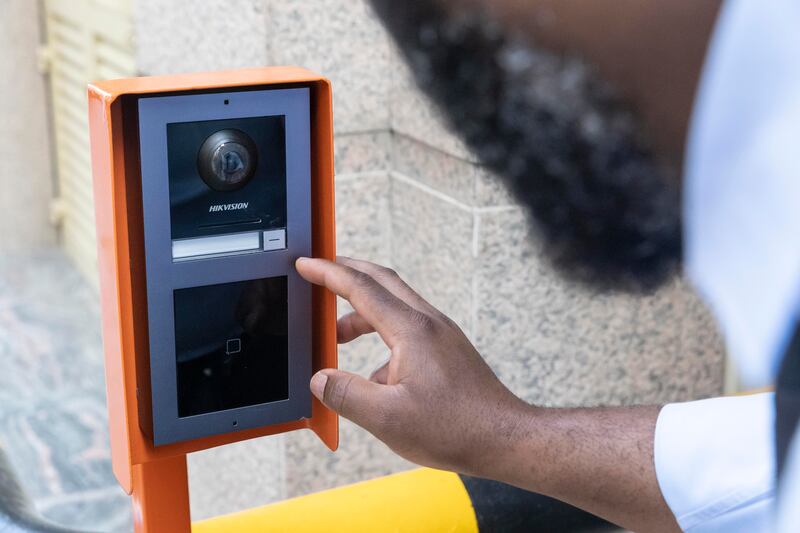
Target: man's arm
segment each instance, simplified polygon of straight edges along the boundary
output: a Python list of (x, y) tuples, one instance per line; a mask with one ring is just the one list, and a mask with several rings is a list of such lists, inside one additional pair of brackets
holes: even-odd
[(659, 407), (575, 409), (554, 409), (531, 406), (513, 395), (497, 378), (458, 327), (406, 285), (393, 271), (365, 261), (341, 258), (335, 263), (320, 259), (299, 259), (296, 270), (308, 281), (324, 286), (351, 303), (355, 311), (339, 319), (337, 332), (340, 343), (348, 342), (364, 334), (377, 332), (391, 351), (391, 358), (369, 378), (333, 369), (322, 370), (311, 379), (311, 391), (332, 409), (371, 432), (401, 456), (419, 464), (502, 481), (565, 501), (624, 527), (638, 531), (679, 531), (678, 527), (658, 488), (653, 459), (653, 437)]
[(657, 481), (653, 458), (653, 437), (660, 407), (654, 406), (571, 409), (541, 408), (530, 406), (520, 417), (522, 429), (512, 441), (500, 464), (489, 465), (485, 476), (557, 498), (634, 531), (680, 531), (678, 524), (663, 498)]

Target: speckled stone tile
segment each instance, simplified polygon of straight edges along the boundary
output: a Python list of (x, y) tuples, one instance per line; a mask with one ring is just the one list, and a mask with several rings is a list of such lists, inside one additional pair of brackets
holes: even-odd
[(190, 454), (188, 460), (191, 512), (193, 521), (239, 511), (285, 499), (284, 450), (284, 435), (279, 435), (245, 441)]
[(687, 309), (697, 310), (698, 303), (683, 284), (675, 283), (652, 296), (642, 298), (619, 294), (596, 294), (561, 279), (544, 260), (524, 214), (519, 208), (480, 215), (476, 295), (477, 331), (475, 337), (478, 348), (503, 380), (519, 395), (530, 401), (548, 405), (598, 405), (660, 402), (709, 396), (721, 391), (723, 355), (718, 340), (707, 334), (703, 345), (695, 344), (690, 356), (682, 347), (688, 335), (686, 331)]
[(517, 205), (517, 202), (512, 193), (506, 186), (504, 180), (484, 167), (479, 167), (475, 187), (475, 193), (476, 205), (483, 207), (496, 207)]
[(354, 173), (375, 172), (388, 172), (391, 167), (391, 134), (388, 130), (336, 135), (334, 140), (335, 156), (335, 172), (337, 176)]
[(391, 186), (392, 238), (392, 265), (408, 283), (433, 305), (452, 318), (468, 334), (472, 326), (472, 277), (474, 269), (473, 254), (473, 215), (471, 211), (416, 186), (413, 180), (394, 173)]
[(261, 66), (268, 65), (267, 0), (205, 0), (201, 2), (190, 0), (174, 0), (166, 3), (161, 0), (137, 0), (134, 4), (134, 17), (137, 59), (137, 65), (141, 72), (148, 75)]
[(441, 113), (429, 98), (420, 91), (413, 80), (410, 70), (393, 45), (391, 52), (393, 67), (393, 84), (391, 94), (391, 125), (393, 130), (418, 140), (452, 155), (468, 160), (475, 160), (474, 156), (459, 137), (450, 130)]
[(390, 123), (389, 96), (391, 85), (391, 69), (388, 36), (364, 0), (323, 0), (312, 2), (301, 0), (270, 0), (268, 32), (271, 37), (271, 59), (276, 64), (294, 64), (304, 66), (329, 77), (333, 84), (335, 131), (342, 132), (388, 130)]
[(23, 255), (4, 254), (0, 259), (0, 440), (29, 495), (47, 517), (73, 527), (94, 528), (104, 524), (117, 524), (123, 529), (130, 528), (130, 500), (119, 490), (111, 470), (107, 426), (107, 416), (97, 295), (59, 251)]
[(658, 403), (708, 397), (721, 393), (724, 380), (724, 351), (721, 338), (707, 310), (685, 281), (677, 280), (655, 294), (640, 299), (630, 343), (626, 348), (628, 367), (631, 380), (629, 388), (636, 396), (636, 401), (643, 403)]
[(475, 204), (476, 183), (479, 167), (475, 164), (432, 147), (416, 139), (400, 133), (396, 133), (393, 138), (392, 165), (393, 170), (416, 180), (466, 205), (471, 206)]
[(389, 175), (379, 173), (366, 175), (341, 175), (336, 178), (337, 253), (387, 265), (390, 259), (390, 246)]
[(500, 180), (493, 176), (482, 166), (472, 161), (455, 156), (401, 133), (395, 133), (393, 137), (392, 162), (392, 169), (416, 180), (468, 206), (493, 207), (510, 205), (514, 203), (511, 195)]

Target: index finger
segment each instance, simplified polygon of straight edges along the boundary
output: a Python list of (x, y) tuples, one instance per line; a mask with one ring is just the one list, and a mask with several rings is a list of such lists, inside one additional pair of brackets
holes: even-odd
[(412, 323), (413, 315), (416, 311), (389, 291), (367, 274), (347, 266), (341, 265), (325, 259), (313, 258), (300, 258), (295, 262), (298, 273), (309, 282), (326, 287), (334, 293), (348, 300), (353, 307), (376, 331), (387, 345), (391, 349), (407, 326)]

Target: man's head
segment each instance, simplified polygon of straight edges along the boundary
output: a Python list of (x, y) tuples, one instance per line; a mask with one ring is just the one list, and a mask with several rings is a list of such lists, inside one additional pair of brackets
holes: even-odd
[(450, 124), (486, 166), (503, 178), (523, 205), (527, 206), (551, 257), (564, 274), (600, 288), (651, 290), (675, 273), (681, 261), (681, 229), (678, 187), (668, 180), (644, 143), (635, 117), (581, 61), (547, 53), (518, 38), (480, 10), (447, 11), (435, 1), (400, 2), (373, 0), (374, 6), (408, 60), (419, 86), (440, 106)]

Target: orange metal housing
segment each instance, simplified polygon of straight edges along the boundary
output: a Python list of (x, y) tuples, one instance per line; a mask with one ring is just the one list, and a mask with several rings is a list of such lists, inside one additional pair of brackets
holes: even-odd
[[(304, 428), (311, 428), (329, 448), (335, 450), (338, 444), (338, 420), (336, 415), (313, 398), (312, 418), (156, 447), (140, 429), (140, 416), (148, 416), (150, 406), (137, 400), (137, 384), (149, 383), (149, 359), (142, 214), (138, 143), (137, 98), (144, 95), (272, 87), (309, 87), (311, 91), (311, 116), (312, 244), (313, 256), (334, 260), (335, 247), (332, 96), (330, 81), (305, 69), (294, 67), (272, 67), (221, 72), (111, 80), (88, 85), (89, 117), (94, 185), (106, 379), (113, 471), (126, 492), (135, 496), (137, 530), (156, 530), (140, 524), (148, 500), (159, 502), (158, 492), (166, 495), (146, 479), (154, 480), (179, 492), (178, 504), (186, 507), (185, 511), (173, 508), (174, 513), (188, 515), (188, 500), (185, 496), (185, 454), (246, 439)], [(328, 291), (314, 286), (313, 297), (313, 371), (337, 366), (335, 296)]]

